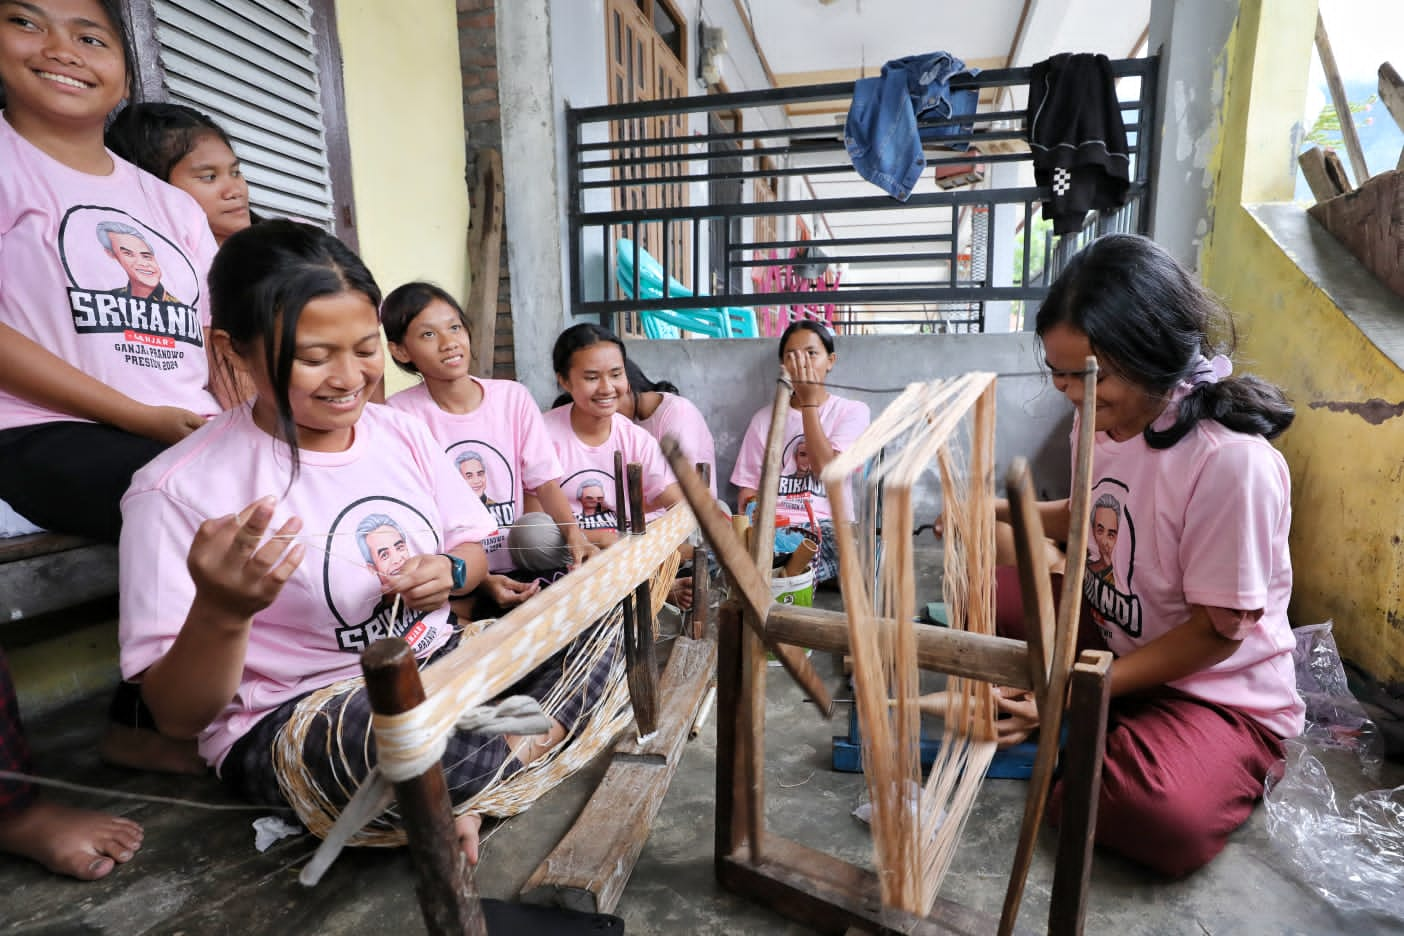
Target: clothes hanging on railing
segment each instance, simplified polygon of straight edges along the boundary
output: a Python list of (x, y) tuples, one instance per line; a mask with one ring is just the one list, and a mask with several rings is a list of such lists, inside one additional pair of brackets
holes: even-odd
[(1125, 204), (1129, 191), (1129, 157), (1125, 130), (1110, 63), (1105, 55), (1061, 53), (1031, 67), (1027, 129), (1037, 184), (1052, 194), (1044, 201), (1043, 216), (1053, 219), (1055, 235), (1080, 231), (1088, 210), (1111, 211)]
[[(967, 68), (963, 61), (944, 51), (894, 59), (883, 66), (880, 76), (857, 80), (845, 125), (845, 145), (857, 173), (900, 201), (906, 201), (926, 165), (921, 141), (955, 137), (970, 133), (974, 124), (950, 124), (937, 127), (918, 127), (918, 120), (942, 120), (974, 114), (978, 105), (978, 90), (974, 88), (950, 89), (950, 81), (958, 75), (978, 75), (979, 68)], [(963, 150), (969, 144), (957, 143), (955, 147)]]

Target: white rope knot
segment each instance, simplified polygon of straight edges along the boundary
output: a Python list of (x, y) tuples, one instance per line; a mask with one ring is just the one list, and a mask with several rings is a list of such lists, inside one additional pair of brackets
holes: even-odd
[[(420, 776), (441, 760), (446, 749), (449, 734), (432, 732), (416, 714), (427, 707), (422, 706), (398, 716), (399, 724), (391, 725), (377, 719), (378, 771), (389, 783), (398, 783)], [(455, 723), (455, 729), (488, 734), (543, 734), (550, 730), (551, 722), (538, 701), (528, 696), (513, 696), (494, 704), (487, 703), (472, 706), (462, 713)], [(417, 736), (424, 739), (415, 747), (413, 740)], [(400, 744), (386, 743), (400, 739)]]

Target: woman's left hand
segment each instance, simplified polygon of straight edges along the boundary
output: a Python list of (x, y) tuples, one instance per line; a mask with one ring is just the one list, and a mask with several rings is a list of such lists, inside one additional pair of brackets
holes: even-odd
[(502, 608), (514, 607), (541, 591), (539, 581), (519, 582), (507, 576), (498, 574), (489, 574), (481, 587), (485, 589), (488, 595)]
[(438, 609), (448, 601), (453, 583), (452, 564), (445, 556), (438, 554), (421, 554), (409, 558), (395, 575), (380, 574), (383, 593), (400, 595), (406, 607), (418, 611), (430, 611)]
[(1038, 728), (1040, 722), (1037, 704), (1032, 692), (1004, 687), (996, 687), (996, 703), (998, 712), (1002, 717), (996, 721), (998, 747), (1005, 748), (1018, 744), (1026, 740), (1034, 730)]

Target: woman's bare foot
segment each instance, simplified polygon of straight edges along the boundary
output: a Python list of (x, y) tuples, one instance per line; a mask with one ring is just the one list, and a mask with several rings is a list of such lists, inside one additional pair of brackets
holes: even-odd
[(0, 851), (31, 859), (53, 872), (84, 880), (95, 880), (107, 876), (118, 864), (128, 862), (142, 845), (143, 831), (139, 825), (127, 819), (96, 812), (68, 807), (40, 800), (16, 817), (0, 822)]
[(99, 743), (99, 756), (107, 764), (145, 771), (202, 776), (209, 770), (200, 755), (195, 740), (184, 741), (168, 737), (152, 730), (109, 722)]
[(471, 812), (455, 817), (455, 826), (460, 846), (468, 859), (470, 865), (476, 865), (479, 860), (479, 834), (482, 821), (480, 816)]

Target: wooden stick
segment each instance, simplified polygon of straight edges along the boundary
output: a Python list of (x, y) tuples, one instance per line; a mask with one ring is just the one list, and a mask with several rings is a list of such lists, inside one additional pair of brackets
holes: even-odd
[(800, 648), (781, 644), (764, 635), (764, 622), (774, 606), (766, 582), (740, 543), (733, 529), (714, 507), (709, 489), (704, 485), (672, 436), (667, 436), (660, 444), (697, 521), (722, 566), (737, 584), (737, 593), (749, 614), (745, 616), (747, 626), (763, 640), (768, 651), (776, 656), (825, 718), (831, 717), (833, 707), (830, 693), (809, 659)]
[(1033, 691), (1040, 707), (1047, 705), (1047, 685), (1055, 634), (1054, 606), (1041, 518), (1027, 460), (1020, 457), (1015, 459), (1009, 471), (1006, 484), (1020, 577), (1026, 638)]
[(1047, 703), (1040, 707), (1039, 739), (1014, 864), (1004, 902), (999, 931), (1000, 936), (1008, 936), (1013, 930), (1032, 858), (1038, 827), (1041, 822), (1059, 751), (1061, 730), (1068, 683), (1075, 654), (1080, 617), (1088, 535), (1093, 448), (1095, 439), (1097, 364), (1096, 357), (1088, 356), (1085, 362), (1083, 395), (1070, 509), (1070, 533), (1067, 552), (1068, 558), (1057, 615), (1051, 669), (1048, 676)]
[(742, 750), (745, 736), (741, 728), (746, 715), (741, 697), (741, 671), (740, 642), (743, 630), (741, 609), (735, 601), (728, 601), (718, 610), (717, 723), (715, 797), (714, 862), (718, 878), (722, 876), (723, 862), (735, 854), (742, 845), (749, 825), (748, 804), (745, 793)]
[[(708, 635), (710, 624), (710, 595), (711, 585), (709, 555), (704, 544), (694, 548), (693, 565), (693, 605), (687, 620), (687, 635), (695, 639), (702, 639)], [(711, 463), (698, 462), (696, 467), (700, 480), (710, 489)]]
[(1084, 927), (1100, 791), (1109, 700), (1111, 655), (1108, 651), (1088, 651), (1083, 653), (1071, 676), (1068, 708), (1069, 732), (1065, 761), (1063, 809), (1049, 910), (1048, 933), (1080, 936)]
[(767, 588), (771, 577), (773, 557), (775, 510), (778, 493), (779, 478), (783, 470), (783, 453), (784, 431), (788, 416), (793, 387), (782, 367), (772, 407), (771, 420), (764, 452), (757, 504), (752, 520), (751, 554)]
[[(416, 883), (416, 891), (427, 929), (431, 936), (486, 936), (487, 930), (471, 866), (459, 843), (442, 766), (436, 763), (420, 776), (394, 785), (408, 840), (408, 847)], [(366, 650), (361, 660), (371, 707), (376, 714), (399, 715), (423, 703), (426, 698), (415, 658), (408, 644), (400, 638), (383, 638)]]
[[(652, 734), (658, 729), (659, 694), (655, 639), (649, 581), (644, 581), (635, 589), (632, 613), (625, 618), (626, 640), (627, 677), (638, 733), (642, 738)], [(647, 531), (642, 482), (642, 465), (629, 464), (626, 470), (627, 476), (630, 531), (637, 536)], [(627, 650), (632, 645), (633, 657), (627, 657)]]
[(1342, 135), (1355, 177), (1355, 187), (1362, 185), (1370, 176), (1343, 82), (1335, 59), (1323, 19), (1318, 11), (1315, 33), (1315, 42), (1340, 126)]
[[(1390, 62), (1381, 63), (1378, 72), (1378, 94), (1400, 130), (1404, 130), (1404, 81)], [(1404, 171), (1404, 150), (1402, 150), (1396, 168), (1400, 171)]]

